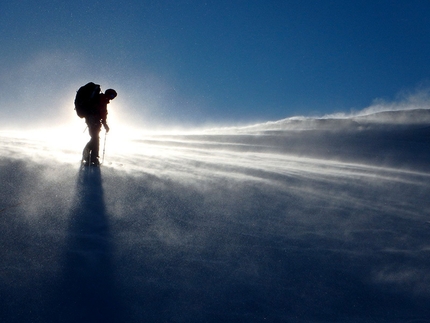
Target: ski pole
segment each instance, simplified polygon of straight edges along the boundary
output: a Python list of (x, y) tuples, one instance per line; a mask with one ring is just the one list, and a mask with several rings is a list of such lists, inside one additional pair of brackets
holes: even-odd
[(102, 164), (103, 164), (105, 155), (106, 137), (107, 139), (107, 131), (105, 131), (104, 141), (103, 150)]

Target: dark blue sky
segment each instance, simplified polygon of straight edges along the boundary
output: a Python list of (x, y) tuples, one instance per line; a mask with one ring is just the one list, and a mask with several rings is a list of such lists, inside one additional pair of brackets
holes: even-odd
[(6, 2), (0, 5), (0, 27), (2, 38), (0, 53), (0, 84), (3, 96), (0, 100), (0, 116), (30, 122), (42, 115), (59, 122), (58, 105), (68, 113), (77, 87), (89, 81), (99, 82), (103, 89), (113, 87), (119, 91), (116, 107), (122, 115), (144, 124), (172, 124), (241, 123), (281, 119), (296, 115), (320, 115), (366, 108), (376, 99), (395, 100), (398, 93), (412, 90), (429, 82), (430, 32), (430, 1), (397, 1), (379, 0), (361, 1), (319, 0), (275, 1), (107, 1), (29, 1)]

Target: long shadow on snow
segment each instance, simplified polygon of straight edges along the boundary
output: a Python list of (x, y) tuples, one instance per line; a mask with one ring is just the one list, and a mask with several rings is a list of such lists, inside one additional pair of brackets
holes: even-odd
[(112, 259), (113, 249), (112, 237), (110, 231), (109, 220), (106, 212), (102, 184), (101, 172), (99, 168), (80, 170), (77, 183), (76, 203), (70, 214), (70, 220), (66, 240), (64, 265), (62, 270), (63, 274), (58, 295), (59, 315), (58, 321), (65, 322), (120, 322), (124, 315), (115, 282), (115, 272)]

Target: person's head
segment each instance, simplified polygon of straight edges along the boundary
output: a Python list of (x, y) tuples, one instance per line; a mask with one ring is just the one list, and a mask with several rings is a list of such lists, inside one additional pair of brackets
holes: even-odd
[(105, 94), (106, 97), (110, 100), (114, 99), (117, 95), (117, 92), (113, 89), (107, 89), (104, 94)]

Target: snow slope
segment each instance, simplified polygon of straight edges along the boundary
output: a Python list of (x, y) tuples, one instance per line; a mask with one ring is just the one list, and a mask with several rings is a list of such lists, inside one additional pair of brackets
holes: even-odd
[(27, 134), (1, 133), (0, 184), (0, 298), (0, 322), (418, 322), (430, 321), (430, 279), (429, 240), (430, 123), (427, 110), (389, 112), (362, 117), (295, 120), (292, 128), (290, 120), (244, 128), (214, 129), (200, 133), (147, 135), (117, 142), (113, 133), (108, 139), (106, 161), (100, 169), (79, 169), (79, 150)]

